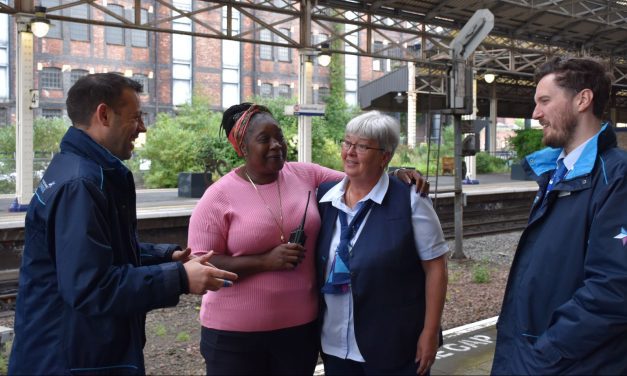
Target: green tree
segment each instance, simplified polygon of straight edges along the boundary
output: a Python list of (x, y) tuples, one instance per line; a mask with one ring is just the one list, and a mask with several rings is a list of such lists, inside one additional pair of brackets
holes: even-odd
[(527, 155), (543, 148), (542, 139), (543, 135), (543, 131), (540, 129), (528, 128), (530, 129), (523, 129), (515, 130), (516, 135), (508, 139), (509, 145), (513, 148), (516, 153), (516, 160), (519, 161)]
[[(36, 156), (33, 167), (35, 173), (40, 175), (47, 167), (54, 153), (58, 153), (60, 146), (60, 142), (70, 123), (64, 118), (35, 118), (33, 126), (33, 149)], [(16, 148), (15, 139), (15, 125), (0, 127), (0, 193), (11, 193), (15, 191), (15, 182), (11, 176), (16, 171), (15, 160), (15, 152)], [(35, 175), (34, 184), (38, 184), (38, 177)]]
[(178, 182), (178, 172), (205, 172), (205, 161), (210, 145), (220, 145), (219, 140), (212, 143), (213, 139), (220, 137), (218, 130), (221, 118), (221, 114), (210, 110), (209, 101), (204, 97), (196, 95), (192, 99), (191, 103), (181, 106), (176, 114), (158, 113), (156, 123), (148, 130), (144, 147), (138, 151), (138, 155), (141, 159), (150, 160), (150, 168), (144, 175), (145, 185), (151, 188), (160, 187), (176, 187)]

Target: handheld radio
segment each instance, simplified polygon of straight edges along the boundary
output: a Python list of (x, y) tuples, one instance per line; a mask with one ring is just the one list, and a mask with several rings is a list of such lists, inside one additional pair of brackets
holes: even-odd
[(306, 236), (304, 230), (304, 228), (309, 201), (310, 201), (311, 191), (308, 192), (308, 197), (303, 218), (299, 227), (291, 232), (289, 240), (290, 243), (296, 243), (304, 246), (306, 240)]

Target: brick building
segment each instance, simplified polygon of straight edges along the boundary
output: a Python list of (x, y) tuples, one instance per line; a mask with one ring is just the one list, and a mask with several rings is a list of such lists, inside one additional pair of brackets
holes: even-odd
[[(40, 105), (34, 116), (54, 117), (64, 115), (64, 101), (68, 90), (78, 78), (88, 73), (115, 72), (134, 78), (145, 86), (141, 99), (150, 123), (158, 112), (169, 112), (189, 100), (195, 91), (208, 97), (212, 108), (219, 110), (248, 99), (254, 95), (277, 97), (298, 97), (299, 56), (297, 50), (276, 45), (256, 44), (164, 32), (158, 32), (53, 20), (48, 34), (42, 38), (35, 38), (34, 55), (34, 86), (40, 92)], [(226, 7), (195, 14), (193, 19), (182, 17), (172, 7), (191, 12), (203, 4), (197, 0), (174, 0), (169, 7), (155, 0), (142, 2), (141, 14), (142, 22), (158, 19), (171, 18), (162, 28), (202, 34), (219, 27), (226, 28)], [(12, 16), (0, 13), (0, 124), (15, 122), (15, 43), (17, 35), (15, 21)], [(358, 87), (389, 72), (396, 62), (386, 59), (376, 59), (348, 54), (344, 55), (347, 103), (357, 105)], [(111, 0), (104, 3), (108, 14), (85, 4), (54, 10), (63, 3), (58, 0), (42, 0), (40, 4), (49, 8), (48, 14), (87, 19), (97, 22), (118, 22), (112, 14), (131, 18), (132, 0)], [(255, 34), (258, 40), (281, 43), (283, 38), (236, 12), (232, 12), (232, 27)], [(329, 69), (314, 62), (313, 79), (314, 103), (321, 103), (329, 91)], [(289, 38), (297, 38), (300, 33), (298, 19), (285, 22), (280, 20), (273, 28)], [(313, 44), (330, 39), (326, 31), (313, 28), (311, 38)], [(257, 15), (272, 24), (277, 16), (263, 10), (253, 10)], [(351, 43), (362, 45), (366, 43), (365, 31), (352, 36)], [(373, 40), (373, 50), (382, 49), (387, 41)]]

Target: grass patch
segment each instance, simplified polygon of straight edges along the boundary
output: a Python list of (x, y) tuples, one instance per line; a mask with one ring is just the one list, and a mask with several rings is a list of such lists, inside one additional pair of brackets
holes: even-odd
[(472, 281), (475, 283), (480, 284), (489, 283), (491, 279), (490, 272), (490, 271), (485, 263), (478, 263), (473, 266), (472, 271)]
[(8, 372), (8, 355), (9, 351), (7, 351), (7, 349), (11, 350), (12, 344), (11, 340), (8, 342), (3, 345), (5, 346), (0, 346), (0, 375), (6, 375)]
[(166, 335), (167, 334), (167, 330), (165, 326), (163, 324), (159, 324), (154, 330), (156, 336), (157, 336), (161, 337)]
[(176, 337), (176, 340), (180, 342), (186, 342), (190, 340), (190, 334), (184, 331), (180, 332), (179, 332)]

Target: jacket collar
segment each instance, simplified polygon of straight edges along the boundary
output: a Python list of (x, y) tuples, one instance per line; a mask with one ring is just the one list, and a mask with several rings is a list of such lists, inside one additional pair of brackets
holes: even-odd
[(62, 152), (71, 152), (92, 160), (99, 165), (105, 170), (109, 170), (111, 169), (118, 170), (122, 173), (129, 172), (128, 168), (124, 164), (121, 160), (112, 154), (105, 148), (96, 142), (86, 133), (80, 129), (74, 126), (70, 126), (62, 140), (60, 146)]
[[(568, 180), (578, 177), (589, 174), (592, 170), (598, 155), (599, 154), (612, 147), (616, 146), (616, 136), (611, 126), (607, 122), (602, 124), (602, 128), (586, 145), (574, 167), (568, 174)], [(557, 160), (564, 148), (552, 148), (548, 147), (528, 155), (525, 159), (532, 171), (536, 176), (540, 176), (548, 171), (555, 169)]]

